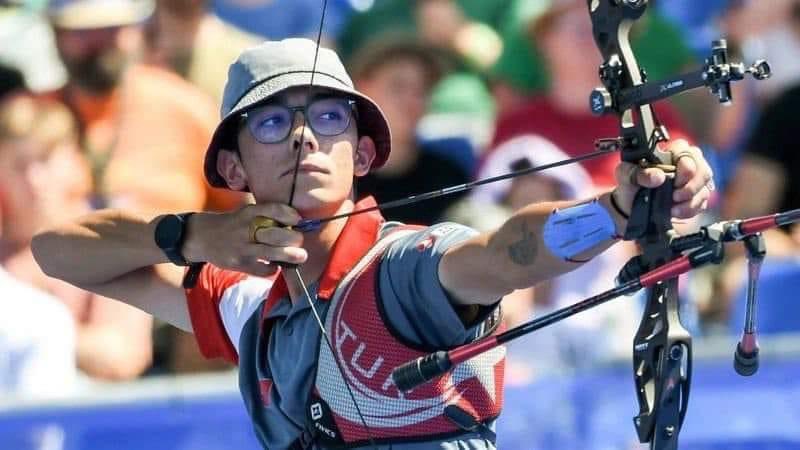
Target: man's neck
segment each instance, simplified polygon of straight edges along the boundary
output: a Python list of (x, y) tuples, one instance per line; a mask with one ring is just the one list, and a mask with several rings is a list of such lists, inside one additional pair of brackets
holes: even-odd
[(76, 81), (72, 81), (63, 86), (69, 98), (84, 101), (102, 101), (114, 97), (119, 90), (119, 84), (106, 90), (99, 90), (88, 87)]
[[(304, 234), (303, 248), (308, 252), (308, 260), (298, 268), (307, 289), (308, 285), (320, 279), (331, 258), (332, 250), (347, 222), (347, 218), (325, 222), (319, 230)], [(302, 300), (305, 293), (304, 288), (293, 269), (284, 269), (284, 277), (293, 303), (297, 300)], [(334, 213), (326, 216), (348, 213), (354, 209), (354, 201), (346, 200)], [(315, 215), (309, 217), (324, 217)]]
[(65, 86), (65, 99), (74, 109), (77, 114), (80, 121), (86, 125), (90, 124), (104, 117), (116, 116), (119, 105), (119, 88), (115, 88), (106, 92), (98, 92), (90, 90), (76, 83), (71, 83)]

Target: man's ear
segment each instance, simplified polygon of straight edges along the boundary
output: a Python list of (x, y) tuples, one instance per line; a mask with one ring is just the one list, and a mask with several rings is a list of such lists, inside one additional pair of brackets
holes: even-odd
[(220, 149), (217, 156), (217, 171), (226, 182), (230, 190), (238, 191), (245, 191), (247, 188), (247, 177), (242, 164), (239, 153), (231, 150), (224, 149)]
[(376, 156), (376, 147), (372, 138), (368, 136), (360, 136), (357, 147), (354, 153), (354, 175), (358, 177), (366, 175), (369, 171), (372, 164)]

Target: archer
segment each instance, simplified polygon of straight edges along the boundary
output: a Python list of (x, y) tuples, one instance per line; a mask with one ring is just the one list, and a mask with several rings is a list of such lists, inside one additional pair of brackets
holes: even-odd
[[(573, 269), (613, 245), (623, 232), (638, 187), (657, 187), (669, 179), (675, 185), (673, 216), (691, 218), (706, 207), (711, 172), (699, 149), (679, 140), (665, 146), (677, 168), (673, 179), (660, 170), (621, 163), (616, 169), (617, 187), (589, 200), (528, 205), (497, 229), (481, 234), (452, 222), (424, 228), (384, 222), (377, 211), (355, 215), (346, 220), (324, 221), (318, 230), (303, 233), (291, 227), (304, 219), (322, 219), (373, 206), (372, 198), (355, 199), (353, 180), (382, 165), (389, 158), (391, 142), (388, 124), (377, 105), (355, 90), (337, 55), (307, 39), (288, 39), (248, 49), (232, 64), (224, 94), (222, 118), (206, 154), (205, 175), (212, 185), (252, 193), (257, 203), (229, 213), (186, 213), (144, 217), (122, 210), (100, 210), (69, 224), (37, 234), (32, 243), (36, 259), (46, 273), (80, 287), (128, 303), (186, 331), (193, 331), (205, 355), (238, 362), (241, 391), (260, 441), (265, 448), (356, 447), (388, 443), (395, 449), (445, 447), (495, 449), (493, 425), (502, 407), (502, 387), (495, 389), (495, 379), (502, 374), (504, 355), (501, 347), (459, 367), (442, 380), (403, 394), (388, 384), (391, 369), (432, 349), (449, 348), (496, 332), (499, 299), (514, 289), (528, 287)], [(165, 262), (188, 267), (185, 292), (164, 267)]]

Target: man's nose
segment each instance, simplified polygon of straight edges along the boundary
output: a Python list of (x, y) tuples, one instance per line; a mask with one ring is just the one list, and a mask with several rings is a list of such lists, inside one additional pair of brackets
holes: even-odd
[(313, 132), (307, 124), (304, 113), (301, 111), (296, 111), (294, 116), (293, 125), (293, 130), (291, 135), (292, 143), (291, 141), (292, 149), (296, 151), (302, 148), (307, 151), (316, 151), (318, 147), (316, 139)]

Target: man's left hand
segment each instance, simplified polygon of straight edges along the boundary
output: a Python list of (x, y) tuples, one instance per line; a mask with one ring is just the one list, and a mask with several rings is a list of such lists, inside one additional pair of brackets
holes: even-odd
[[(673, 217), (684, 219), (693, 217), (707, 208), (708, 201), (714, 188), (711, 168), (703, 156), (701, 150), (697, 147), (690, 145), (687, 141), (679, 139), (668, 143), (662, 151), (672, 153), (672, 163), (676, 166), (673, 197), (674, 204), (671, 213)], [(619, 206), (627, 212), (631, 211), (634, 198), (640, 187), (651, 188), (658, 187), (668, 179), (667, 174), (659, 168), (649, 168), (645, 169), (630, 163), (622, 162), (617, 166), (615, 174), (618, 184), (613, 194)]]

